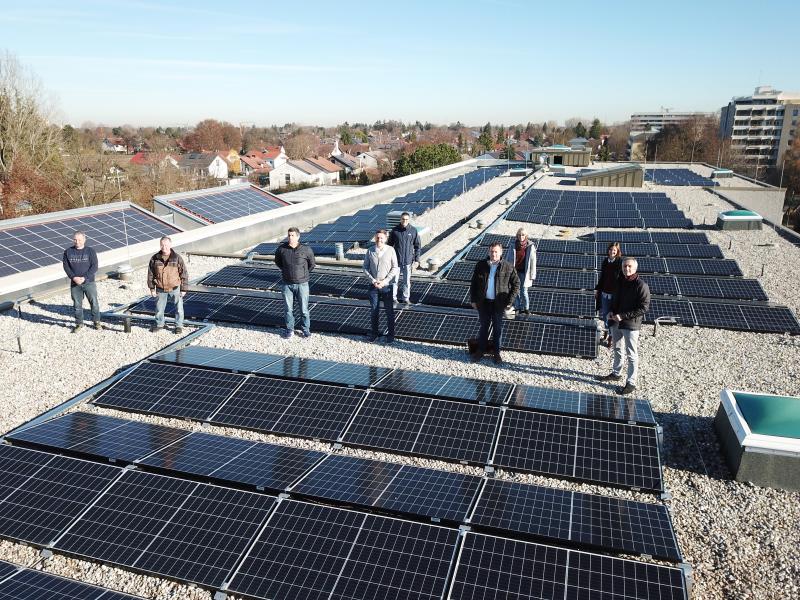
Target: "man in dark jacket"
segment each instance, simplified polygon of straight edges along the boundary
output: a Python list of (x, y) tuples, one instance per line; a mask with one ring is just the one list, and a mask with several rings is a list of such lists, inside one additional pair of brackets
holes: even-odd
[(168, 301), (171, 297), (176, 308), (175, 333), (181, 335), (184, 316), (183, 302), (188, 286), (188, 272), (181, 256), (171, 248), (171, 237), (163, 236), (160, 241), (160, 251), (151, 257), (148, 268), (147, 284), (152, 296), (157, 299), (156, 304), (155, 323), (150, 330), (155, 333), (163, 331), (165, 323), (164, 313)]
[(93, 248), (85, 246), (86, 236), (84, 232), (76, 231), (73, 237), (74, 245), (64, 251), (62, 263), (65, 272), (70, 280), (70, 290), (75, 312), (75, 325), (72, 330), (73, 333), (79, 332), (83, 324), (83, 301), (84, 295), (89, 302), (95, 329), (102, 329), (95, 277), (98, 267), (97, 255)]
[(628, 257), (622, 261), (622, 277), (619, 281), (617, 290), (612, 300), (611, 309), (607, 316), (610, 327), (614, 352), (612, 372), (608, 375), (595, 377), (601, 381), (620, 381), (624, 348), (627, 361), (627, 377), (625, 386), (617, 390), (618, 394), (626, 395), (632, 393), (636, 388), (638, 369), (638, 340), (643, 317), (650, 307), (650, 291), (648, 285), (640, 279), (637, 273), (638, 263), (635, 258)]
[(287, 242), (283, 243), (275, 252), (275, 263), (281, 270), (283, 282), (282, 292), (285, 304), (285, 325), (286, 329), (283, 335), (284, 339), (289, 339), (293, 336), (295, 324), (294, 315), (294, 301), (295, 297), (299, 298), (302, 317), (302, 328), (301, 337), (306, 338), (311, 337), (310, 326), (310, 317), (308, 305), (309, 291), (309, 276), (315, 267), (315, 259), (313, 251), (307, 246), (300, 243), (300, 233), (298, 228), (290, 227), (287, 233)]
[(510, 309), (520, 289), (520, 281), (513, 264), (501, 259), (504, 247), (496, 242), (489, 247), (489, 258), (476, 264), (471, 281), (470, 292), (472, 307), (478, 310), (480, 325), (478, 340), (478, 352), (471, 358), (475, 362), (480, 361), (487, 349), (489, 325), (491, 323), (493, 331), (494, 353), (494, 362), (499, 365), (502, 361), (500, 350), (502, 339), (502, 324), (504, 311)]
[(410, 216), (409, 212), (402, 212), (400, 223), (391, 230), (387, 243), (394, 248), (397, 257), (400, 273), (393, 286), (393, 300), (396, 304), (399, 300), (406, 304), (410, 304), (411, 272), (419, 263), (421, 245), (419, 235), (415, 227), (410, 224)]

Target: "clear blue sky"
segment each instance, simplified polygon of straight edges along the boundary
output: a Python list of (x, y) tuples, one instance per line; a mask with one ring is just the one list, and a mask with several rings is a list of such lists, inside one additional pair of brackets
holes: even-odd
[(87, 121), (109, 125), (192, 124), (203, 118), (270, 125), (290, 122), (322, 124), (393, 119), (469, 124), (526, 122), (596, 116), (609, 122), (627, 119), (632, 112), (670, 107), (674, 110), (716, 111), (734, 95), (748, 95), (759, 82), (787, 91), (800, 91), (799, 1), (590, 2), (564, 0), (547, 4), (525, 0), (362, 2), (257, 1), (253, 2), (138, 0), (39, 0), (22, 3), (0, 0), (0, 48), (10, 51), (34, 71), (54, 95), (65, 121), (77, 125)]

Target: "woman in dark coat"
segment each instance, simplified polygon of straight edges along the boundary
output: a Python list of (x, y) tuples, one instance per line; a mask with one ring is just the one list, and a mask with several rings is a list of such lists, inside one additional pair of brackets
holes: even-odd
[(617, 290), (622, 274), (621, 266), (622, 262), (622, 252), (619, 242), (613, 242), (608, 245), (606, 258), (603, 260), (597, 284), (595, 288), (595, 296), (599, 305), (600, 313), (603, 319), (606, 329), (604, 333), (604, 340), (608, 338), (608, 325), (607, 316), (610, 310), (613, 297)]

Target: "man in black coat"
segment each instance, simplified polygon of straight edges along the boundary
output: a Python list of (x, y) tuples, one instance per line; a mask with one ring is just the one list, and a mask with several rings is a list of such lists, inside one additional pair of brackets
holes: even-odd
[(298, 298), (300, 302), (302, 318), (302, 326), (301, 337), (306, 338), (311, 337), (310, 326), (310, 316), (308, 304), (309, 292), (309, 277), (316, 265), (313, 251), (307, 246), (300, 243), (300, 236), (299, 229), (295, 227), (289, 227), (287, 234), (287, 242), (283, 243), (275, 252), (275, 263), (281, 270), (283, 283), (282, 290), (285, 306), (285, 331), (283, 335), (284, 339), (290, 339), (294, 333), (294, 299)]
[(643, 318), (650, 306), (650, 291), (648, 285), (640, 279), (637, 273), (638, 263), (635, 258), (630, 257), (623, 259), (622, 268), (623, 277), (619, 281), (617, 291), (613, 298), (610, 311), (607, 316), (611, 333), (614, 351), (612, 372), (608, 375), (595, 377), (601, 381), (618, 381), (622, 379), (621, 372), (624, 348), (627, 361), (627, 377), (625, 386), (618, 389), (617, 393), (624, 395), (632, 393), (636, 388), (638, 369), (638, 340)]
[(501, 259), (503, 251), (502, 244), (497, 243), (490, 245), (488, 259), (478, 262), (475, 267), (471, 281), (470, 292), (472, 307), (478, 310), (480, 325), (478, 340), (478, 352), (471, 358), (475, 363), (483, 357), (488, 343), (489, 324), (492, 324), (494, 347), (494, 362), (499, 365), (502, 361), (500, 350), (502, 339), (502, 325), (504, 312), (510, 309), (520, 289), (519, 278), (513, 264)]
[(393, 300), (396, 304), (400, 300), (406, 304), (410, 304), (411, 272), (419, 262), (421, 244), (417, 229), (410, 224), (410, 216), (409, 212), (403, 212), (400, 219), (400, 223), (391, 230), (386, 244), (394, 248), (397, 258), (400, 272), (393, 285)]

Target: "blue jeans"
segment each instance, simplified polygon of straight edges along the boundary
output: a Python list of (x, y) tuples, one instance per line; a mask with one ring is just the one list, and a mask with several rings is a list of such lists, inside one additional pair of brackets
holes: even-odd
[(612, 294), (600, 292), (601, 296), (601, 307), (600, 309), (601, 313), (601, 317), (605, 324), (607, 331), (609, 330), (609, 324), (607, 318), (608, 313), (611, 311), (612, 300), (613, 298)]
[(89, 302), (93, 321), (100, 322), (100, 313), (96, 284), (93, 280), (92, 282), (85, 282), (80, 285), (72, 285), (70, 291), (74, 306), (76, 325), (82, 325), (83, 321), (83, 298), (86, 297)]
[(483, 300), (478, 306), (479, 320), (478, 349), (479, 353), (485, 353), (487, 348), (489, 328), (490, 322), (492, 327), (495, 353), (499, 353), (502, 343), (502, 329), (503, 315), (505, 308), (504, 306), (497, 306), (495, 300)]
[(400, 265), (399, 268), (400, 271), (398, 276), (393, 283), (393, 288), (392, 292), (394, 301), (402, 300), (404, 302), (410, 301), (411, 279), (411, 275), (412, 265)]
[(176, 327), (182, 327), (184, 316), (183, 303), (179, 286), (171, 290), (165, 290), (157, 288), (157, 295), (155, 319), (157, 328), (164, 327), (165, 321), (164, 314), (168, 300), (171, 296), (176, 307), (176, 319), (175, 323)]
[(394, 308), (392, 296), (392, 288), (387, 286), (379, 290), (373, 287), (369, 292), (369, 296), (371, 308), (371, 334), (377, 337), (379, 334), (379, 318), (380, 302), (383, 301), (387, 321), (388, 331), (388, 336), (393, 338), (395, 334), (395, 327)]
[(309, 298), (309, 284), (307, 282), (294, 284), (284, 283), (282, 289), (283, 297), (285, 305), (285, 322), (286, 330), (290, 332), (294, 331), (295, 326), (294, 309), (294, 299), (296, 295), (299, 298), (302, 317), (302, 330), (304, 334), (310, 333), (310, 316), (308, 304)]
[(518, 295), (515, 301), (515, 306), (517, 310), (529, 310), (530, 302), (528, 292), (529, 288), (522, 285), (525, 277), (525, 273), (518, 271), (518, 275), (520, 282), (520, 290)]

